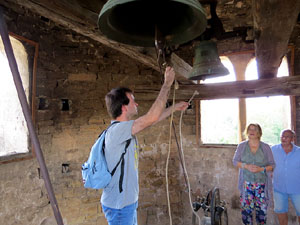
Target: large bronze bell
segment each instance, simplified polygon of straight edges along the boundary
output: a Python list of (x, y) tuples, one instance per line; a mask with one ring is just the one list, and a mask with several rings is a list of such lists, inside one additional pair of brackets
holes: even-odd
[(166, 46), (179, 45), (194, 39), (199, 36), (205, 31), (207, 24), (206, 15), (205, 11), (197, 0), (109, 0), (103, 7), (98, 18), (98, 26), (101, 32), (108, 38), (121, 43), (137, 46), (148, 47), (155, 47), (155, 34), (157, 28), (162, 35), (163, 35), (166, 42)]
[(204, 80), (208, 78), (211, 78), (221, 76), (228, 75), (229, 73), (228, 69), (224, 67), (220, 60), (218, 53), (217, 47), (215, 42), (211, 41), (201, 41), (195, 48), (195, 54), (194, 59), (193, 68), (190, 74), (189, 75), (189, 79), (192, 80)]

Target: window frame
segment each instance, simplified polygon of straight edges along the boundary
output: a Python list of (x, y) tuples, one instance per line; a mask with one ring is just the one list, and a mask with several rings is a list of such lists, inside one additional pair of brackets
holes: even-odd
[[(35, 126), (36, 110), (36, 102), (35, 98), (36, 94), (36, 79), (37, 63), (38, 57), (39, 45), (38, 43), (28, 39), (24, 37), (11, 32), (9, 32), (9, 36), (10, 36), (18, 40), (23, 44), (27, 44), (30, 46), (32, 46), (34, 51), (32, 63), (32, 67), (31, 69), (29, 64), (29, 105), (31, 108), (31, 113), (34, 126)], [(35, 158), (35, 152), (33, 147), (31, 144), (30, 137), (28, 140), (28, 148), (29, 152), (25, 153), (18, 153), (11, 155), (5, 156), (1, 156), (0, 159), (0, 165), (3, 164), (31, 159)], [(27, 51), (28, 56), (30, 57), (30, 56)], [(25, 47), (26, 51), (28, 48)]]
[[(201, 100), (194, 100), (196, 109), (195, 112), (196, 116), (195, 120), (196, 126), (196, 142), (199, 147), (212, 148), (232, 148), (237, 146), (237, 144), (229, 144), (207, 143), (202, 143), (201, 134), (201, 103), (200, 105)], [(288, 66), (289, 72), (289, 76), (294, 76), (294, 67), (295, 49), (294, 45), (288, 45), (288, 50), (285, 56), (287, 57)], [(291, 96), (290, 94), (291, 124), (291, 129), (296, 130), (296, 96)], [(248, 50), (246, 51), (236, 52), (232, 53), (228, 53), (220, 55), (220, 56), (224, 56), (228, 57), (232, 55), (250, 54), (254, 55), (255, 54), (255, 50)], [(239, 116), (238, 120), (239, 124), (242, 122), (246, 123), (246, 121), (241, 121), (241, 119)], [(244, 99), (246, 100), (248, 98), (237, 98), (239, 101), (239, 108), (241, 103), (239, 99)], [(243, 131), (240, 131), (239, 135), (243, 137)], [(295, 144), (297, 144), (297, 140), (295, 138)], [(197, 81), (197, 85), (201, 82)], [(249, 60), (248, 64), (251, 61)], [(233, 65), (234, 66), (233, 62), (231, 62)], [(286, 96), (288, 95), (283, 95)], [(262, 97), (264, 96), (259, 96)], [(210, 99), (205, 99), (208, 100)]]

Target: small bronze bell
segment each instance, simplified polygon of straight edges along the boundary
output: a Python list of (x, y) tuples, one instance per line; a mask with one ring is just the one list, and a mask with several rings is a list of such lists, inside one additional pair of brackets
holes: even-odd
[(192, 80), (204, 80), (208, 78), (211, 78), (221, 76), (228, 75), (229, 73), (228, 69), (224, 67), (220, 60), (217, 49), (216, 43), (212, 41), (202, 41), (196, 46), (195, 51), (195, 55), (194, 59), (193, 68), (190, 74), (189, 75), (189, 79)]
[(198, 0), (109, 0), (103, 7), (98, 18), (98, 26), (101, 32), (108, 38), (121, 43), (137, 46), (148, 47), (155, 47), (155, 32), (157, 28), (162, 35), (163, 35), (167, 46), (178, 45), (192, 40), (201, 35), (205, 30), (207, 25), (206, 14)]

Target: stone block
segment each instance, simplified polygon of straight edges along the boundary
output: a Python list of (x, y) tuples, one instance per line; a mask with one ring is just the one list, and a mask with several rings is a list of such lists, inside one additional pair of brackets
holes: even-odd
[[(167, 196), (166, 191), (161, 192), (157, 193), (156, 204), (161, 206), (162, 205), (167, 205)], [(164, 190), (166, 189), (164, 185), (163, 191)]]
[[(158, 223), (158, 219), (157, 219), (156, 215), (148, 215), (147, 219), (147, 223), (150, 224), (158, 224)], [(160, 224), (165, 224), (163, 223), (159, 223)]]
[(170, 201), (173, 205), (174, 206), (178, 203), (182, 202), (181, 201), (181, 199), (180, 192), (176, 191), (170, 191)]
[(76, 143), (77, 135), (74, 131), (70, 130), (66, 130), (58, 135), (53, 136), (52, 143), (52, 149), (56, 150), (59, 149), (63, 151), (67, 149), (72, 149), (76, 148)]
[(104, 216), (100, 216), (102, 217), (98, 217), (97, 220), (96, 225), (107, 225), (107, 222)]
[(138, 224), (141, 225), (146, 225), (147, 223), (147, 211), (141, 210), (138, 209)]
[(153, 171), (155, 169), (156, 165), (155, 161), (151, 160), (144, 160), (140, 162), (139, 165), (139, 171), (143, 172), (144, 171)]
[[(80, 215), (84, 215), (85, 217), (86, 218), (91, 219), (91, 218), (96, 216), (97, 214), (97, 205), (95, 204), (88, 204), (90, 205), (85, 205), (85, 207), (81, 207), (80, 210)], [(89, 218), (86, 216), (90, 216)]]
[(53, 126), (39, 126), (38, 132), (40, 135), (47, 134), (51, 134), (55, 132), (55, 127)]

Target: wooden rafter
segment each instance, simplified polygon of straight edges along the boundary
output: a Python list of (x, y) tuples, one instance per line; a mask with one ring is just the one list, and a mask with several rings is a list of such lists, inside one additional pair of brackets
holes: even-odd
[(286, 1), (278, 0), (253, 0), (252, 8), (253, 8), (254, 27), (255, 37), (255, 50), (257, 62), (259, 78), (271, 78), (276, 77), (277, 71), (282, 59), (287, 51), (289, 39), (295, 25), (300, 9), (300, 0), (290, 0)]
[[(176, 95), (178, 100), (188, 100), (192, 95), (197, 90), (200, 94), (195, 97), (195, 99), (205, 100), (214, 99), (239, 98), (248, 98), (253, 97), (272, 96), (281, 95), (300, 96), (300, 75), (298, 76), (283, 77), (277, 78), (263, 79), (247, 81), (240, 81), (212, 84), (195, 84), (179, 85)], [(136, 86), (134, 90), (137, 100), (154, 100), (157, 94), (160, 89), (160, 85), (157, 86)]]

